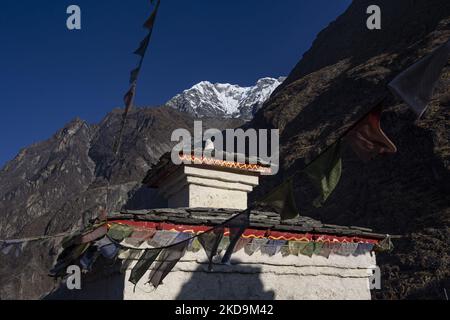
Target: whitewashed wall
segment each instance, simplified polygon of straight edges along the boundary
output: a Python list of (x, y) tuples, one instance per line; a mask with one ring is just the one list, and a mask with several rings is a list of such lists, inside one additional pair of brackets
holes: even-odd
[(198, 253), (188, 252), (156, 290), (150, 284), (145, 284), (148, 280), (149, 272), (146, 273), (136, 287), (127, 281), (131, 270), (128, 270), (125, 278), (124, 299), (262, 299), (266, 300), (281, 299), (349, 299), (367, 300), (371, 298), (369, 287), (369, 275), (368, 268), (376, 264), (375, 256), (368, 253), (364, 255), (346, 257), (332, 254), (329, 259), (319, 256), (314, 256), (310, 258), (306, 256), (294, 256), (282, 257), (281, 253), (272, 257), (261, 255), (260, 251), (250, 257), (242, 250), (233, 255), (232, 266), (215, 265), (213, 272), (208, 272), (204, 251)]

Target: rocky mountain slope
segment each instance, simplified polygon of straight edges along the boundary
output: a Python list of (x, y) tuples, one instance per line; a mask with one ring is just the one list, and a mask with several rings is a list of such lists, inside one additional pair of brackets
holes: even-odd
[[(114, 135), (120, 128), (121, 110), (115, 110), (106, 116), (99, 125), (90, 125), (80, 119), (76, 119), (67, 125), (48, 140), (23, 149), (16, 158), (9, 162), (0, 172), (0, 238), (11, 238), (54, 234), (78, 229), (99, 213), (101, 207), (106, 207), (111, 210), (127, 207), (139, 209), (164, 205), (158, 197), (147, 189), (141, 188), (141, 182), (150, 166), (157, 161), (162, 154), (170, 150), (172, 146), (170, 140), (172, 131), (178, 128), (193, 129), (194, 117), (167, 107), (135, 109), (130, 115), (123, 141), (123, 146), (119, 159), (115, 158), (111, 151)], [(30, 243), (21, 255), (2, 256), (0, 267), (0, 299), (34, 299), (46, 294), (53, 288), (53, 280), (46, 276), (56, 254), (54, 249), (57, 244), (52, 241), (42, 243)], [(203, 118), (203, 125), (208, 128), (232, 128), (240, 126), (243, 122), (238, 119), (218, 119)]]
[[(314, 217), (328, 223), (367, 226), (379, 232), (401, 235), (394, 252), (377, 256), (382, 270), (382, 290), (374, 293), (374, 297), (387, 299), (444, 298), (444, 287), (450, 293), (450, 135), (450, 66), (445, 68), (429, 110), (419, 122), (413, 113), (387, 91), (386, 84), (396, 75), (450, 37), (450, 2), (446, 0), (355, 0), (345, 13), (318, 35), (312, 47), (251, 121), (245, 127), (280, 128), (282, 170), (278, 176), (265, 179), (251, 197), (257, 198), (288, 175), (296, 174), (296, 196), (302, 215)], [(192, 100), (196, 105), (205, 107), (204, 115), (179, 96), (180, 103), (171, 102), (171, 108), (139, 109), (132, 112), (124, 138), (124, 146), (121, 158), (115, 159), (111, 153), (112, 137), (118, 129), (120, 118), (119, 110), (112, 111), (99, 125), (90, 125), (80, 120), (73, 121), (49, 140), (26, 148), (0, 171), (0, 237), (10, 237), (49, 234), (76, 229), (98, 213), (102, 205), (111, 209), (126, 206), (136, 208), (157, 205), (150, 194), (140, 188), (140, 180), (148, 168), (161, 154), (170, 149), (170, 134), (174, 128), (192, 128), (193, 115), (204, 117), (204, 126), (220, 128), (241, 126), (243, 121), (231, 118), (239, 113), (238, 94), (215, 96), (219, 88), (210, 88), (215, 107), (202, 103), (202, 95)], [(387, 97), (382, 120), (383, 129), (399, 149), (397, 154), (363, 163), (344, 145), (343, 176), (337, 189), (323, 208), (317, 209), (309, 205), (316, 194), (306, 178), (297, 171), (338, 138), (383, 97)], [(46, 275), (55, 257), (55, 242), (29, 244), (18, 258), (2, 259), (0, 266), (0, 298), (37, 298), (47, 293), (54, 285)], [(374, 3), (382, 8), (382, 30), (370, 31), (366, 28), (366, 8)], [(233, 108), (224, 109), (226, 99), (233, 101)], [(246, 104), (253, 111), (253, 101)]]
[[(247, 126), (280, 129), (282, 150), (281, 155), (283, 171), (278, 177), (265, 180), (252, 197), (257, 198), (281, 180), (282, 176), (295, 175), (297, 200), (303, 215), (314, 217), (328, 223), (367, 226), (378, 231), (403, 236), (395, 242), (396, 251), (377, 257), (382, 270), (382, 290), (374, 293), (374, 297), (388, 299), (445, 299), (444, 289), (450, 292), (450, 65), (445, 69), (428, 111), (422, 119), (417, 121), (415, 114), (388, 92), (386, 85), (400, 72), (450, 38), (450, 2), (446, 0), (376, 0), (355, 0), (345, 13), (319, 34), (312, 47), (303, 57), (285, 81)], [(316, 194), (308, 179), (297, 171), (323, 150), (332, 144), (353, 124), (385, 97), (382, 128), (398, 147), (398, 154), (363, 163), (344, 144), (343, 175), (338, 188), (323, 208), (317, 209), (309, 205)], [(366, 8), (374, 3), (382, 9), (382, 30), (369, 31), (366, 27)]]
[(195, 85), (191, 88), (177, 95), (166, 104), (175, 109), (189, 113), (197, 117), (207, 117), (242, 118), (247, 120), (251, 119), (278, 86), (283, 82), (285, 78), (281, 77), (277, 79), (271, 78), (263, 78), (257, 81), (256, 85), (249, 87), (241, 87), (237, 85), (217, 83), (213, 84), (207, 81), (203, 81)]

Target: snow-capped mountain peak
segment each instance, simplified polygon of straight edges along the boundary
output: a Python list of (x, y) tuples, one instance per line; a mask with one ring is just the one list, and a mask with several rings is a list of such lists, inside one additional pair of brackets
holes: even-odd
[(227, 83), (217, 83), (213, 84), (208, 81), (203, 81), (198, 83), (189, 89), (182, 92), (167, 102), (168, 106), (191, 114), (198, 117), (240, 117), (246, 119), (251, 119), (276, 88), (286, 79), (283, 77), (276, 79), (267, 77), (259, 80), (254, 86), (244, 87)]

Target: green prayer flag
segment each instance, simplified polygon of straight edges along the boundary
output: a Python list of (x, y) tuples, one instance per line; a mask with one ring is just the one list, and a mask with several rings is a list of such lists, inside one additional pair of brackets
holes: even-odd
[(312, 181), (315, 186), (320, 192), (320, 196), (314, 200), (314, 206), (321, 207), (332, 193), (339, 182), (342, 172), (341, 147), (340, 141), (338, 141), (325, 152), (306, 167), (305, 172)]
[(300, 246), (300, 242), (294, 241), (289, 241), (288, 246), (290, 253), (291, 254), (297, 256), (299, 255)]
[(107, 234), (110, 238), (118, 242), (122, 241), (133, 233), (134, 229), (132, 227), (124, 225), (118, 224), (112, 224)]
[(195, 252), (196, 252), (200, 251), (202, 247), (201, 248), (201, 243), (199, 241), (197, 237), (191, 241), (189, 246), (188, 251)]
[(300, 247), (299, 253), (306, 256), (311, 257), (313, 256), (314, 252), (315, 246), (314, 242), (304, 242)]
[(228, 236), (223, 236), (225, 237), (222, 237), (220, 244), (219, 242), (218, 250), (217, 250), (219, 254), (223, 251), (226, 250), (230, 243), (230, 240)]
[(390, 236), (385, 236), (387, 237), (374, 246), (374, 251), (377, 252), (390, 252), (394, 249), (394, 245), (393, 244)]
[(148, 251), (147, 249), (133, 268), (130, 275), (129, 281), (135, 285), (136, 285), (159, 255), (162, 249), (149, 249)]
[(314, 255), (320, 255), (321, 251), (322, 253), (323, 243), (319, 242), (315, 242), (314, 245)]
[(275, 212), (279, 213), (281, 217), (281, 220), (287, 220), (292, 219), (298, 216), (299, 212), (296, 205), (293, 188), (293, 178), (291, 177), (284, 182), (269, 193), (269, 195), (256, 203), (262, 206), (268, 207)]

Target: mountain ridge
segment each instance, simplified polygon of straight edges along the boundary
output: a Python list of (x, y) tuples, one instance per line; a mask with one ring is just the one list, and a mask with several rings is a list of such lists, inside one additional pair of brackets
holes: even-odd
[(212, 83), (208, 81), (203, 81), (196, 84), (190, 88), (175, 96), (166, 103), (166, 105), (175, 109), (189, 113), (194, 116), (201, 117), (243, 118), (249, 121), (253, 116), (262, 106), (276, 88), (284, 81), (285, 77), (274, 78), (266, 77), (258, 80), (254, 86), (244, 87), (227, 83)]

